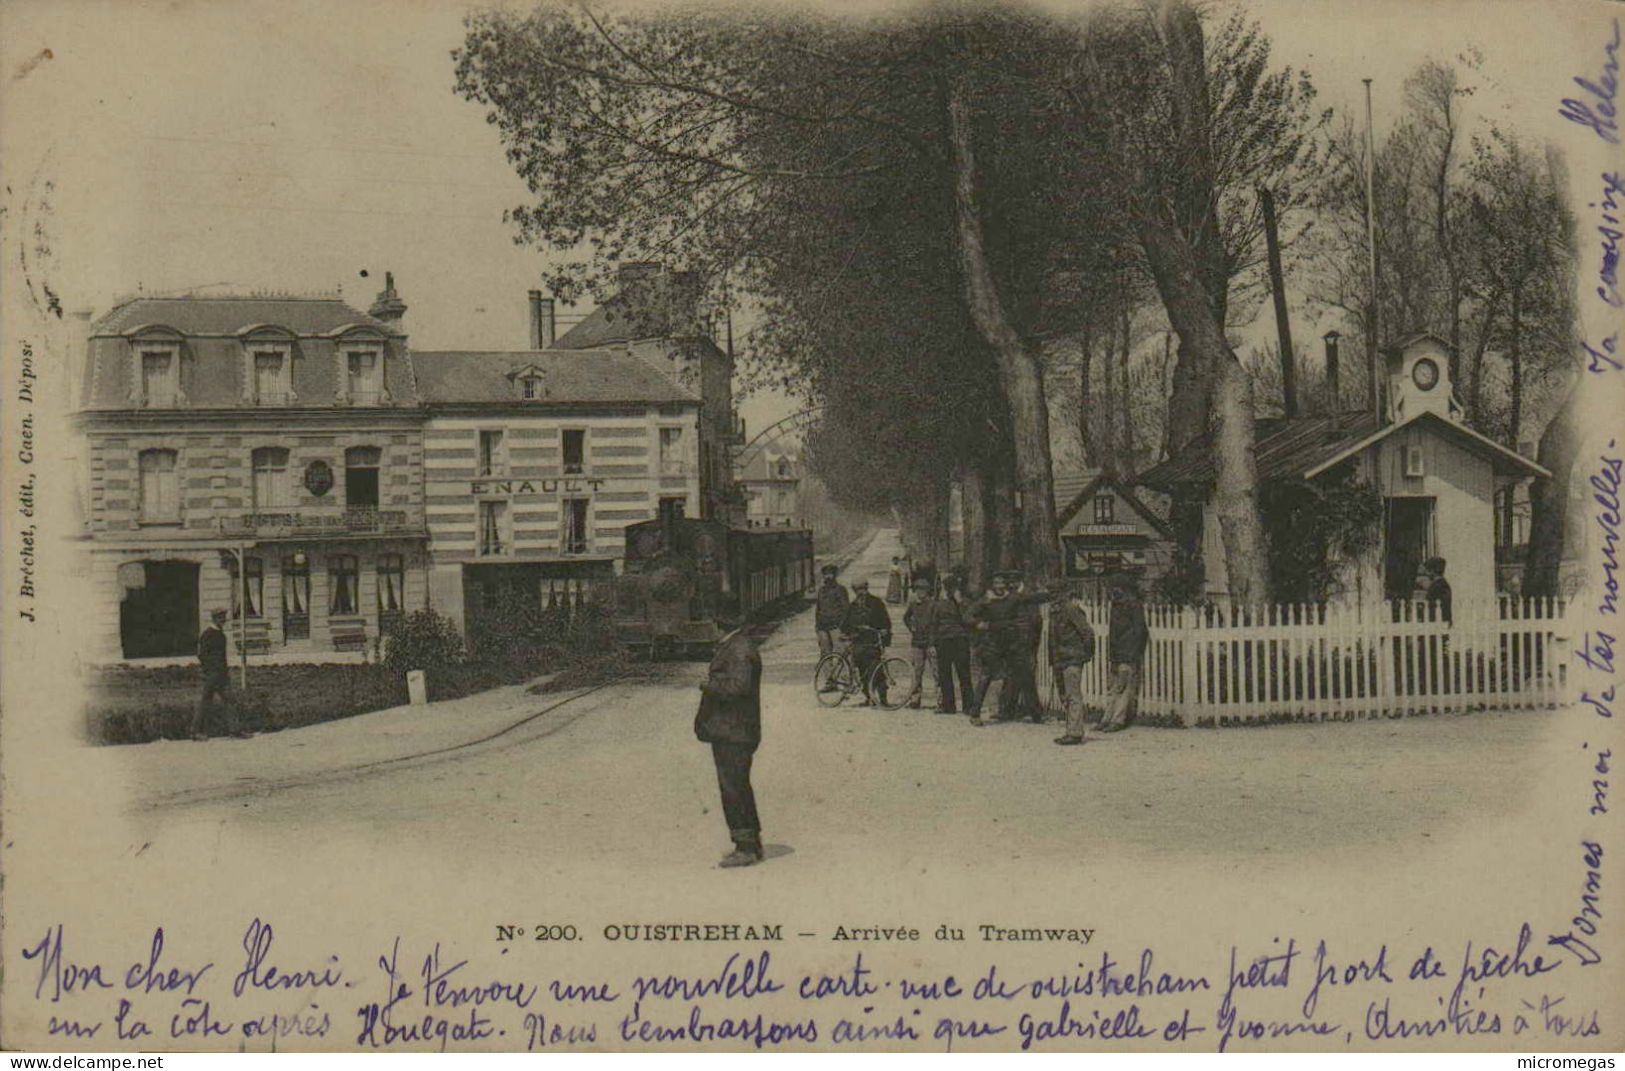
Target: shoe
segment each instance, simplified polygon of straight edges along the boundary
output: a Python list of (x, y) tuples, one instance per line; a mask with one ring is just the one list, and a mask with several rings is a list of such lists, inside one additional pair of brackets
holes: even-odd
[(939, 707), (934, 710), (934, 714), (945, 715), (958, 715), (958, 710), (951, 708), (945, 708)]
[(1068, 734), (1055, 739), (1053, 743), (1063, 746), (1070, 746), (1081, 745), (1086, 742), (1084, 737), (1080, 736), (1076, 736)]
[(871, 699), (865, 698), (858, 703), (857, 706), (862, 707), (871, 707), (875, 704)]
[(1123, 724), (1120, 723), (1116, 724), (1104, 724), (1098, 727), (1098, 733), (1113, 733), (1121, 731), (1127, 726)]
[(978, 716), (972, 716), (969, 720), (970, 724), (977, 727), (982, 727), (988, 723)]
[(239, 730), (232, 734), (235, 739), (246, 739), (251, 738), (255, 735), (253, 732), (245, 730)]
[(210, 739), (208, 735), (203, 733), (192, 733), (189, 738), (194, 741), (206, 741)]
[(912, 700), (907, 705), (908, 709), (912, 709), (917, 710), (922, 708), (922, 703), (918, 700)]
[(760, 861), (760, 856), (754, 852), (747, 851), (741, 848), (737, 848), (718, 863), (720, 868), (735, 868), (751, 866)]
[(838, 690), (836, 686), (832, 685), (827, 685), (819, 689), (819, 692), (824, 693), (830, 693)]

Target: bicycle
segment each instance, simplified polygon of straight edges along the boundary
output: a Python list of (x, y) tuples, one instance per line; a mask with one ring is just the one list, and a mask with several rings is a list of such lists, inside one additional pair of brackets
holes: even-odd
[[(820, 705), (828, 707), (838, 706), (850, 695), (864, 693), (864, 682), (851, 656), (852, 640), (847, 639), (842, 649), (823, 656), (815, 668), (813, 683), (816, 698)], [(912, 670), (908, 660), (899, 656), (882, 656), (870, 671), (868, 679), (868, 692), (884, 710), (898, 710), (906, 700), (912, 677)], [(866, 628), (859, 630), (858, 636), (868, 636), (872, 644), (879, 647), (879, 638), (876, 630)]]

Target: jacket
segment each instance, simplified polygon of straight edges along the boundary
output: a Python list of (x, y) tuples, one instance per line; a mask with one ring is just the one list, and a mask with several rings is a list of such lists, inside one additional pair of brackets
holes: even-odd
[(225, 678), (228, 674), (227, 651), (226, 637), (220, 629), (212, 625), (203, 630), (198, 639), (197, 656), (205, 676), (211, 678)]
[(1452, 624), (1452, 592), (1450, 584), (1443, 576), (1434, 579), (1428, 586), (1426, 590), (1426, 602), (1438, 604), (1438, 618), (1447, 624)]
[(841, 627), (844, 622), (849, 604), (849, 597), (844, 586), (834, 580), (823, 584), (817, 589), (815, 607), (815, 621), (817, 630), (832, 631)]
[(973, 604), (967, 599), (956, 600), (946, 596), (928, 601), (927, 621), (932, 643), (939, 644), (947, 641), (964, 640), (970, 636), (972, 621), (970, 617)]
[(1085, 664), (1093, 660), (1096, 646), (1094, 632), (1085, 615), (1068, 600), (1060, 603), (1051, 610), (1050, 659), (1052, 665), (1059, 667)]
[(843, 632), (854, 633), (858, 628), (865, 627), (875, 629), (881, 633), (881, 642), (883, 646), (890, 643), (892, 627), (890, 616), (883, 600), (871, 594), (867, 594), (854, 599), (850, 604), (841, 627)]
[(741, 629), (723, 639), (715, 652), (708, 671), (694, 725), (695, 735), (701, 742), (745, 745), (753, 748), (759, 745), (761, 737), (760, 691), (762, 664), (755, 642)]
[(928, 598), (920, 602), (910, 601), (904, 612), (903, 622), (910, 631), (911, 646), (917, 648), (927, 648), (933, 644), (933, 606), (939, 600)]
[(1111, 662), (1115, 664), (1138, 664), (1142, 662), (1149, 638), (1148, 629), (1143, 608), (1139, 603), (1119, 600), (1111, 603), (1108, 644)]

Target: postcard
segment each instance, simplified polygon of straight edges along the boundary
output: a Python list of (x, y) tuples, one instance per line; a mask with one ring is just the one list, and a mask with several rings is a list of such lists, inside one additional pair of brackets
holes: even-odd
[(1625, 357), (1621, 347), (1620, 6), (1606, 3), (1105, 0), (953, 5), (375, 2), (8, 3), (0, 7), (3, 430), (0, 1045), (24, 1051), (989, 1051), (1618, 1052), (1625, 1040), (1619, 580)]

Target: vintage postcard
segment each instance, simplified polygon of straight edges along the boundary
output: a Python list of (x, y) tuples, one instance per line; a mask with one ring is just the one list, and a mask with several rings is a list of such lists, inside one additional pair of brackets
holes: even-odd
[(0, 435), (3, 439), (0, 1046), (32, 1051), (1611, 1051), (1625, 1044), (1625, 743), (1617, 614), (1625, 457), (1619, 3), (1122, 0), (909, 4), (182, 0), (176, 3), (0, 2)]

